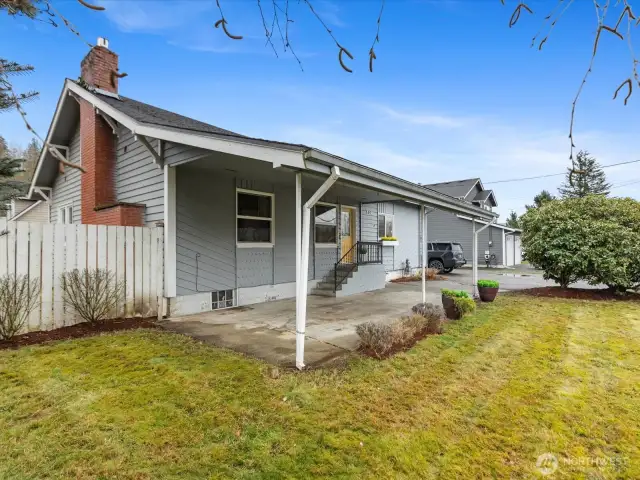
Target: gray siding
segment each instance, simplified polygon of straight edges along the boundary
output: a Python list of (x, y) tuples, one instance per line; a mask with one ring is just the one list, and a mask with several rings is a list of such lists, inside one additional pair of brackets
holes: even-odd
[[(434, 241), (438, 240), (459, 242), (463, 247), (465, 257), (469, 263), (472, 258), (472, 246), (473, 240), (472, 235), (473, 229), (471, 220), (461, 219), (454, 214), (438, 210), (428, 214), (428, 223), (427, 228), (429, 241)], [(502, 229), (495, 227), (490, 227), (479, 233), (478, 238), (478, 262), (481, 264), (485, 263), (484, 256), (485, 249), (496, 255), (498, 264), (503, 264)], [(489, 243), (490, 237), (493, 241), (493, 245), (490, 248)], [(480, 228), (484, 225), (477, 222), (476, 227)]]
[[(116, 199), (121, 202), (136, 203), (146, 205), (144, 220), (145, 224), (150, 225), (163, 219), (164, 191), (164, 183), (163, 169), (154, 163), (151, 154), (141, 143), (134, 140), (134, 136), (128, 129), (120, 127), (116, 150), (115, 186), (116, 192)], [(155, 140), (150, 140), (151, 144), (155, 146)]]
[[(51, 216), (50, 220), (53, 224), (58, 222), (58, 208), (64, 205), (71, 204), (73, 208), (73, 223), (81, 223), (81, 172), (77, 169), (66, 167), (64, 174), (58, 174), (54, 182), (52, 193)], [(69, 161), (73, 163), (81, 164), (81, 144), (79, 124), (69, 143)]]
[[(163, 169), (156, 164), (151, 154), (141, 142), (135, 141), (134, 137), (128, 129), (120, 127), (116, 151), (116, 168), (115, 177), (116, 199), (121, 202), (145, 204), (145, 214), (144, 221), (146, 225), (152, 225), (164, 219), (164, 178)], [(171, 164), (206, 155), (204, 150), (184, 145), (167, 143), (165, 145), (165, 163)], [(157, 149), (157, 140), (149, 138), (149, 143)]]
[[(178, 168), (176, 172), (177, 200), (177, 238), (176, 242), (177, 272), (177, 295), (193, 294), (202, 291), (208, 291), (236, 288), (235, 213), (235, 185), (233, 177), (224, 175), (208, 176), (197, 170), (186, 168)], [(198, 266), (197, 289), (196, 286), (196, 257), (199, 253)]]
[[(291, 185), (273, 184), (266, 181), (237, 177), (231, 172), (210, 170), (184, 165), (178, 167), (176, 172), (177, 192), (177, 295), (187, 295), (199, 292), (233, 288), (245, 288), (266, 285), (276, 285), (295, 282), (295, 191), (292, 180)], [(235, 203), (236, 187), (275, 194), (275, 245), (271, 248), (237, 248), (235, 234)], [(308, 279), (321, 279), (333, 268), (338, 258), (338, 248), (317, 247), (311, 240)], [(340, 199), (329, 196), (322, 200), (336, 205)], [(309, 198), (312, 189), (303, 189), (303, 200)], [(196, 254), (198, 254), (198, 284), (196, 290)], [(359, 225), (358, 212), (356, 208), (356, 233)], [(314, 232), (312, 215), (311, 233)]]
[(404, 268), (407, 258), (412, 268), (418, 267), (420, 260), (420, 207), (415, 205), (398, 203), (394, 205), (394, 236), (398, 238), (399, 245), (395, 247), (388, 247), (394, 249), (394, 261), (392, 270), (400, 270)]

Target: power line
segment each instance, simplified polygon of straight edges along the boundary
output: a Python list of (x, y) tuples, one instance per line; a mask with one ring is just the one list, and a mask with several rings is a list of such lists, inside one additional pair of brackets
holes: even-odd
[(640, 179), (638, 179), (636, 180), (624, 182), (617, 184), (615, 184), (610, 187), (611, 189), (616, 188), (628, 186), (640, 183)]
[[(537, 176), (518, 178), (513, 179), (501, 180), (490, 182), (483, 182), (485, 185), (490, 184), (504, 183), (522, 181), (558, 176), (562, 176), (566, 175), (566, 171), (562, 173), (550, 174)], [(640, 162), (640, 159), (634, 160), (601, 166), (601, 168), (607, 168), (616, 166), (629, 164), (636, 163)]]

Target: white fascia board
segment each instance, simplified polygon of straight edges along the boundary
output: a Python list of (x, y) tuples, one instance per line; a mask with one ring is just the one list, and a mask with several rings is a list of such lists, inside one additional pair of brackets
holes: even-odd
[[(401, 199), (419, 203), (454, 213), (458, 213), (462, 212), (471, 215), (475, 215), (487, 219), (498, 216), (491, 212), (478, 209), (454, 202), (453, 196), (450, 203), (447, 199), (442, 199), (435, 197), (431, 197), (419, 191), (417, 191), (421, 187), (407, 188), (393, 184), (401, 182), (406, 183), (406, 181), (400, 179), (396, 179), (392, 176), (383, 172), (377, 172), (368, 167), (357, 165), (352, 162), (346, 161), (343, 165), (339, 165), (341, 170), (341, 180), (359, 186), (363, 186), (373, 191), (377, 191), (395, 196)], [(317, 163), (307, 158), (306, 165), (306, 170), (326, 175), (330, 174), (330, 166)], [(390, 177), (391, 181), (380, 180), (367, 176), (365, 171), (372, 171), (373, 175)], [(350, 168), (363, 170), (363, 174), (350, 172)]]
[(273, 163), (274, 168), (283, 165), (304, 169), (303, 152), (269, 146), (258, 145), (250, 141), (221, 136), (203, 135), (139, 123), (111, 106), (75, 83), (68, 82), (68, 88), (75, 93), (127, 128), (134, 134), (204, 149), (214, 151), (261, 160)]
[(26, 197), (31, 197), (35, 186), (35, 183), (40, 171), (42, 163), (48, 152), (46, 146), (50, 141), (51, 137), (57, 126), (62, 106), (67, 99), (68, 93), (68, 81), (66, 81), (57, 103), (53, 119), (48, 131), (45, 141), (45, 145), (43, 145), (41, 151), (35, 171), (32, 177), (31, 183)]

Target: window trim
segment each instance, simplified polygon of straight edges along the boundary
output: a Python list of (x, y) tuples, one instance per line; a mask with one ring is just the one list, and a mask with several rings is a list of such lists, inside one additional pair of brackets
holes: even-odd
[[(379, 234), (379, 227), (380, 217), (385, 217), (385, 237), (391, 237), (395, 236), (394, 231), (395, 233), (395, 215), (390, 213), (379, 213), (378, 216), (378, 224), (376, 225), (378, 232), (378, 240), (381, 241), (381, 238)], [(393, 229), (392, 235), (386, 235), (386, 217), (391, 217), (392, 221), (392, 231)]]
[[(252, 190), (236, 187), (235, 226), (236, 248), (273, 248), (275, 245), (275, 193)], [(270, 237), (270, 242), (244, 242), (238, 240), (238, 219), (259, 220), (271, 222)], [(242, 215), (238, 215), (238, 195), (242, 193), (256, 196), (271, 197), (271, 218), (263, 217), (250, 216)]]
[[(57, 207), (57, 223), (65, 225), (66, 224), (73, 224), (73, 202), (69, 202), (62, 204)], [(69, 222), (62, 222), (61, 219), (61, 211), (65, 210), (65, 220), (66, 218), (68, 209), (71, 209), (71, 221)]]
[[(338, 212), (341, 216), (341, 209), (338, 204), (335, 204), (327, 202), (317, 202), (314, 206), (314, 226), (314, 245), (318, 248), (338, 248), (338, 242), (340, 237), (340, 233), (338, 229)], [(335, 223), (336, 235), (336, 243), (325, 243), (316, 241), (316, 236), (315, 209), (317, 205), (334, 207), (336, 210), (336, 219)]]

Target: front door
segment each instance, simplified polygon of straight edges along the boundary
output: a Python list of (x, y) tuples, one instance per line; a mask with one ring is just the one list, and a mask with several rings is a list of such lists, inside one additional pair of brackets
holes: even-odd
[[(355, 243), (355, 209), (348, 207), (342, 207), (341, 214), (341, 250), (343, 256), (348, 253)], [(355, 263), (355, 254), (352, 258), (346, 258), (345, 260), (351, 263)], [(356, 252), (352, 252), (353, 255)]]

